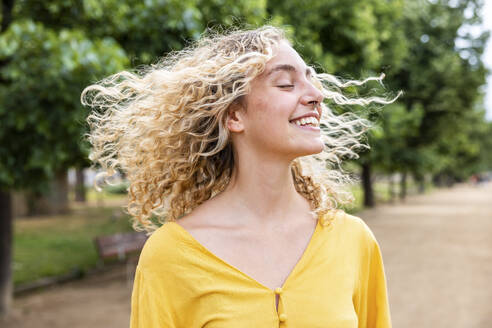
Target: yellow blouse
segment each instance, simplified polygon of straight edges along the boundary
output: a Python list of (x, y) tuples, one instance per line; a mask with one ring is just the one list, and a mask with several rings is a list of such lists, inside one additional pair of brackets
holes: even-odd
[[(273, 327), (320, 328), (391, 327), (390, 315), (386, 287), (386, 280), (379, 246), (369, 227), (359, 218), (342, 212), (329, 223), (326, 216), (319, 219), (315, 230), (303, 255), (281, 287), (271, 290), (210, 252), (177, 223), (169, 221), (153, 233), (144, 246), (137, 268), (132, 295), (131, 318), (130, 328), (172, 327), (181, 328), (205, 327), (210, 328), (254, 328)], [(278, 306), (276, 310), (276, 293), (279, 297)]]

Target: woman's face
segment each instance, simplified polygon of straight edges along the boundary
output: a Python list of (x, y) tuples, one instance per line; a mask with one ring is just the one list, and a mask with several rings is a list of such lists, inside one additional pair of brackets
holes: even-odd
[(322, 151), (323, 147), (319, 125), (321, 110), (320, 104), (323, 99), (321, 92), (311, 82), (310, 71), (300, 56), (287, 42), (283, 41), (278, 46), (274, 57), (267, 64), (264, 72), (252, 80), (250, 92), (245, 98), (246, 110), (237, 112), (237, 121), (229, 121), (229, 129), (233, 132), (238, 132), (234, 141), (244, 147), (252, 147), (268, 156), (275, 156), (291, 160), (297, 157), (318, 153)]

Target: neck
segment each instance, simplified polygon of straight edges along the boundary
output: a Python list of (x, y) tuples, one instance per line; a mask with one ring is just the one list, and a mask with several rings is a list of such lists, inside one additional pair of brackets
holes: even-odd
[(228, 186), (221, 195), (221, 198), (233, 207), (245, 223), (249, 223), (263, 225), (268, 222), (271, 223), (285, 222), (287, 217), (292, 217), (293, 213), (297, 213), (301, 212), (309, 207), (306, 199), (296, 191), (291, 171), (291, 160), (282, 159), (251, 153), (239, 157), (235, 156), (235, 165), (231, 180)]

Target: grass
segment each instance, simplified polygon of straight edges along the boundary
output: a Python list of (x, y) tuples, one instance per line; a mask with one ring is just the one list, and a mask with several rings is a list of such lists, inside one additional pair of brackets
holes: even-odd
[(128, 216), (122, 214), (121, 210), (109, 207), (102, 208), (92, 207), (85, 207), (74, 210), (71, 214), (51, 217), (16, 219), (14, 225), (13, 266), (13, 278), (15, 286), (25, 283), (34, 281), (40, 278), (61, 275), (69, 273), (75, 269), (86, 271), (97, 266), (98, 257), (93, 240), (96, 236), (119, 232), (132, 231)]
[[(116, 201), (120, 202), (120, 203), (126, 199), (126, 194), (121, 194), (110, 192), (112, 188), (104, 188), (103, 190), (99, 192), (97, 191), (93, 188), (89, 188), (86, 193), (87, 200), (89, 203), (93, 203), (109, 201)], [(75, 196), (71, 196), (72, 198)]]

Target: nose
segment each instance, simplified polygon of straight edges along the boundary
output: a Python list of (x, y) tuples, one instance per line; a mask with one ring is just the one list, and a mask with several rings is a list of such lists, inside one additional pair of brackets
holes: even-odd
[(316, 108), (320, 108), (320, 106), (319, 106), (324, 99), (324, 97), (321, 91), (317, 88), (309, 81), (306, 81), (305, 91), (301, 99), (301, 103), (306, 106), (308, 106)]

